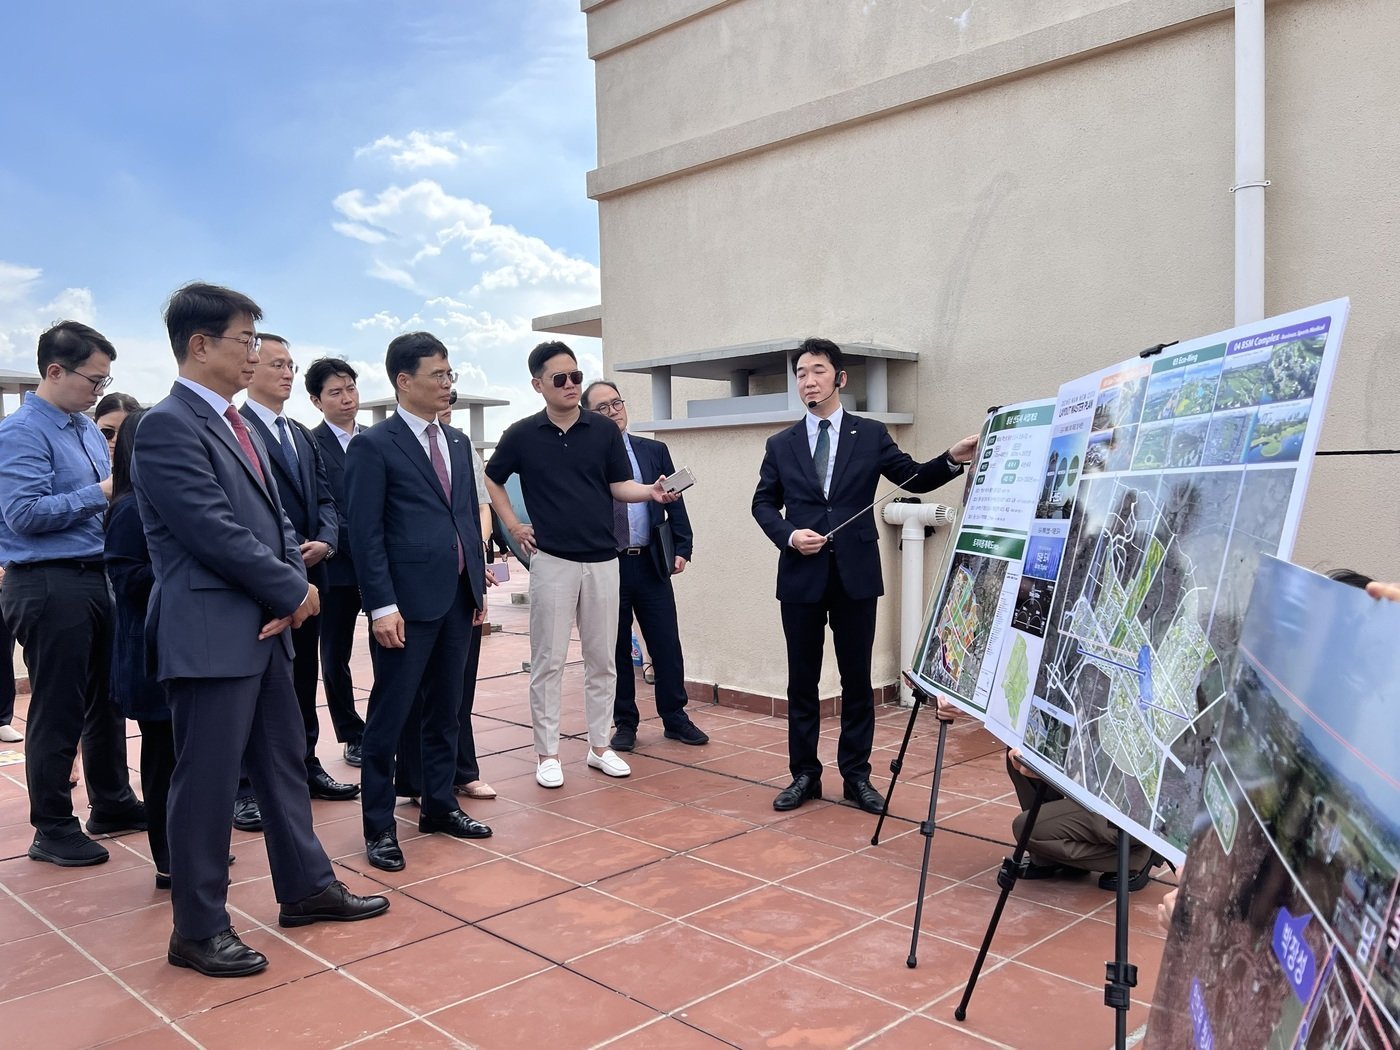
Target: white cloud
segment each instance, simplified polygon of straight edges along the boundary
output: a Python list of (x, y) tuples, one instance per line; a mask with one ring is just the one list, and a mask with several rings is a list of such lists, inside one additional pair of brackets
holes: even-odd
[(404, 138), (384, 136), (370, 144), (356, 149), (355, 157), (388, 155), (391, 164), (397, 169), (414, 170), (432, 167), (453, 167), (463, 158), (485, 156), (494, 150), (493, 146), (469, 144), (452, 131), (436, 131), (428, 132), (413, 130)]
[(38, 335), (59, 320), (73, 320), (96, 326), (97, 314), (92, 293), (87, 287), (64, 288), (43, 302), (42, 268), (19, 265), (0, 260), (0, 366), (10, 370), (31, 371), (35, 368), (34, 356)]
[(345, 236), (371, 244), (381, 243), (387, 239), (384, 233), (358, 223), (348, 222), (336, 222), (331, 225), (335, 231)]

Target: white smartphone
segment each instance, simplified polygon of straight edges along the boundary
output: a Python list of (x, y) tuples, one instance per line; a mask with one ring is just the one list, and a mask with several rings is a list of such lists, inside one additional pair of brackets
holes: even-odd
[(663, 489), (668, 492), (675, 493), (683, 492), (695, 484), (695, 477), (689, 467), (683, 467), (676, 471), (663, 482)]

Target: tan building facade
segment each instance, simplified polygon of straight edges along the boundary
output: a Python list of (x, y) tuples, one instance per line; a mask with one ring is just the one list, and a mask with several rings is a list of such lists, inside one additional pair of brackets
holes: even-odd
[[(705, 687), (783, 696), (786, 666), (774, 586), (776, 553), (749, 515), (764, 439), (783, 425), (770, 410), (745, 424), (742, 395), (781, 400), (786, 378), (734, 348), (780, 344), (812, 334), (893, 352), (853, 376), (859, 411), (881, 386), (895, 440), (922, 459), (979, 426), (987, 406), (1054, 394), (1060, 383), (1161, 341), (1198, 336), (1233, 325), (1234, 5), (1208, 0), (582, 0), (597, 83), (599, 162), (587, 185), (599, 208), (605, 361), (627, 399), (636, 430), (652, 426), (701, 481), (687, 501), (696, 531), (696, 563), (676, 584), (688, 677)], [(1400, 456), (1400, 425), (1391, 409), (1400, 381), (1400, 198), (1390, 178), (1400, 168), (1399, 69), (1400, 5), (1391, 0), (1278, 0), (1267, 5), (1267, 312), (1273, 315), (1345, 294), (1353, 302), (1322, 440), (1314, 471), (1294, 561), (1400, 578)], [(876, 683), (894, 682), (899, 668), (899, 529), (881, 523), (886, 588), (875, 652)], [(926, 544), (925, 592), (938, 581), (945, 532)], [(728, 398), (740, 407), (707, 424), (703, 400)], [(747, 372), (719, 383), (713, 360), (742, 360)], [(686, 359), (710, 360), (709, 379), (687, 379)], [(822, 693), (838, 692), (829, 650)]]

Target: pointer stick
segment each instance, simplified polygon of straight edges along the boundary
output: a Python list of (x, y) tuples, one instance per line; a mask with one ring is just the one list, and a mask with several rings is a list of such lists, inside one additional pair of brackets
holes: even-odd
[(899, 491), (904, 491), (904, 487), (912, 482), (922, 473), (923, 466), (914, 474), (882, 496), (877, 497), (871, 504), (834, 528), (824, 537), (829, 543), (835, 533), (872, 510), (880, 503), (888, 499)]

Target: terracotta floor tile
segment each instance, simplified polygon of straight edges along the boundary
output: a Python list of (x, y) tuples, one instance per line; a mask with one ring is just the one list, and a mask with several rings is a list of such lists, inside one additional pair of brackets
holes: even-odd
[(655, 1017), (654, 1011), (581, 976), (556, 968), (430, 1015), (431, 1022), (472, 1045), (501, 1050), (538, 1050), (542, 1047), (589, 1047), (627, 1032)]
[(512, 860), (503, 859), (466, 870), (426, 880), (403, 888), (402, 892), (430, 906), (462, 919), (473, 922), (575, 888), (575, 884), (534, 869)]
[(555, 800), (551, 799), (540, 805), (543, 810), (589, 823), (594, 826), (611, 827), (628, 820), (659, 813), (675, 808), (675, 803), (641, 791), (623, 790), (608, 790)]
[(660, 1011), (668, 1013), (774, 965), (773, 959), (685, 924), (671, 922), (574, 961), (570, 968)]
[(626, 821), (612, 827), (617, 833), (648, 842), (669, 851), (682, 851), (721, 840), (753, 830), (754, 825), (746, 821), (691, 807), (676, 807), (663, 812)]
[(607, 1050), (723, 1050), (731, 1045), (712, 1037), (687, 1024), (669, 1017), (663, 1017), (638, 1030), (602, 1045)]
[(640, 869), (601, 881), (593, 888), (671, 917), (681, 917), (764, 885), (759, 880), (678, 855)]
[(50, 932), (29, 939), (11, 942), (0, 947), (0, 1003), (79, 981), (99, 973), (99, 968), (56, 933)]
[(1012, 803), (1000, 802), (986, 802), (946, 817), (940, 816), (938, 822), (941, 829), (993, 839), (1014, 847), (1012, 821), (1021, 811), (1020, 807), (1014, 804), (1014, 795)]
[(498, 859), (498, 854), (491, 851), (482, 843), (490, 840), (465, 840), (434, 833), (400, 843), (405, 859), (405, 868), (398, 872), (384, 871), (374, 867), (361, 849), (358, 853), (338, 858), (335, 863), (358, 873), (380, 885), (395, 887), (472, 867)]
[(171, 1025), (159, 1024), (150, 1028), (110, 1041), (105, 1041), (100, 1044), (102, 1050), (190, 1050), (193, 1044)]
[(301, 980), (326, 968), (323, 964), (265, 930), (239, 931), (242, 941), (269, 957), (269, 966), (259, 974), (235, 979), (210, 979), (191, 970), (170, 965), (164, 956), (119, 969), (114, 973), (157, 1009), (174, 1018), (203, 1013), (219, 1006), (247, 998), (269, 989)]
[(67, 929), (65, 933), (103, 966), (116, 969), (150, 959), (165, 957), (172, 925), (171, 907), (167, 901), (142, 908), (124, 912)]
[(846, 855), (848, 851), (769, 828), (758, 828), (751, 832), (694, 850), (691, 855), (699, 859), (767, 881), (783, 879), (821, 863)]
[(453, 1036), (445, 1034), (426, 1022), (419, 1020), (396, 1026), (362, 1041), (353, 1043), (354, 1050), (369, 1048), (373, 1050), (465, 1050), (468, 1044)]
[(784, 965), (767, 971), (737, 987), (733, 987), (692, 1006), (681, 1015), (684, 1020), (738, 1047), (830, 1048), (834, 1050), (847, 1050), (863, 1039), (891, 1025), (903, 1015), (900, 1009), (808, 972)]
[(673, 802), (689, 804), (731, 790), (738, 782), (734, 778), (692, 767), (677, 767), (670, 770), (640, 779), (628, 785), (635, 790), (643, 791)]
[(26, 822), (0, 827), (0, 857), (9, 858), (4, 864), (18, 866), (19, 859), (23, 858), (25, 863), (32, 864), (25, 856), (27, 850), (33, 839), (33, 828)]
[(920, 1015), (914, 1015), (867, 1041), (859, 1044), (859, 1050), (959, 1050), (985, 1050), (1002, 1044), (990, 1042), (974, 1033), (959, 1030), (960, 1026), (954, 1021), (943, 1022)]
[(18, 901), (0, 893), (0, 945), (41, 935), (50, 931), (51, 927)]
[(667, 921), (664, 916), (587, 888), (581, 888), (488, 919), (479, 924), (481, 928), (523, 948), (558, 962), (564, 962), (618, 941), (632, 937)]
[(941, 788), (961, 794), (970, 795), (988, 801), (1008, 798), (1014, 804), (1016, 797), (1001, 760), (998, 756), (995, 767), (989, 767), (984, 759), (976, 759), (950, 766), (945, 763), (942, 775)]
[(605, 830), (591, 830), (580, 836), (549, 844), (516, 854), (515, 859), (581, 884), (586, 884), (658, 861), (669, 855), (670, 851)]
[(552, 967), (549, 961), (491, 934), (475, 928), (463, 927), (350, 964), (344, 968), (346, 972), (413, 1012), (427, 1013)]
[[(1045, 970), (1082, 983), (1102, 986), (1104, 978), (1104, 964), (1113, 958), (1115, 950), (1114, 925), (1089, 919), (1078, 922), (1062, 932), (1016, 956), (1016, 961)], [(1165, 943), (1164, 938), (1129, 935), (1128, 961), (1138, 967), (1138, 984), (1132, 995), (1140, 1001), (1150, 1002), (1160, 969)]]
[(912, 1010), (919, 1009), (955, 988), (963, 988), (975, 959), (973, 949), (934, 937), (921, 937), (915, 968), (909, 968), (910, 928), (881, 920), (863, 927), (790, 960), (790, 965), (805, 969)]
[[(786, 834), (797, 835), (850, 850), (856, 850), (868, 846), (874, 833), (879, 817), (865, 812), (850, 804), (820, 806), (805, 805), (799, 809), (791, 820), (783, 824), (782, 831)], [(887, 819), (881, 833), (881, 842), (887, 842), (912, 831), (908, 824)], [(838, 793), (833, 800), (840, 798)]]
[(787, 745), (787, 728), (785, 720), (767, 718), (760, 721), (739, 722), (727, 727), (721, 727), (709, 732), (711, 739), (754, 749), (758, 749), (777, 744)]
[[(1009, 851), (999, 844), (946, 831), (936, 831), (932, 839), (929, 872), (959, 881), (978, 876), (995, 886), (995, 871)], [(879, 847), (866, 847), (873, 854), (894, 863), (918, 870), (922, 865), (926, 837), (916, 831), (912, 834), (893, 837), (883, 836)]]
[(726, 792), (696, 801), (694, 806), (750, 822), (756, 825), (775, 826), (795, 817), (800, 811), (777, 812), (772, 807), (772, 803), (780, 788), (774, 785), (762, 784), (748, 784)]
[[(976, 949), (981, 944), (996, 904), (997, 895), (964, 883), (936, 893), (926, 900), (922, 920), (922, 931)], [(1009, 957), (1064, 929), (1078, 919), (1074, 914), (1018, 899), (1012, 894), (1003, 911), (990, 949), (991, 955)], [(890, 920), (908, 929), (912, 928), (914, 908), (912, 904), (889, 916)]]
[[(1078, 877), (1037, 880), (1017, 880), (1012, 894), (1017, 899), (1072, 911), (1077, 915), (1102, 914), (1111, 922), (1113, 917), (1111, 909), (1114, 901), (1113, 894), (1097, 886), (1097, 874), (1086, 873)], [(998, 893), (997, 872), (985, 871), (968, 880), (969, 884)], [(1154, 907), (1151, 914), (1152, 926), (1156, 926)]]
[(78, 982), (36, 993), (6, 1004), (1, 1012), (6, 1045), (54, 1050), (82, 1050), (150, 1029), (159, 1018), (106, 975), (98, 975)]
[(90, 921), (169, 900), (168, 892), (155, 889), (152, 869), (143, 863), (105, 874), (22, 893), (24, 901), (56, 925), (64, 927)]
[(477, 840), (484, 848), (501, 855), (513, 855), (543, 845), (581, 835), (591, 830), (590, 825), (542, 809), (528, 808), (505, 816), (492, 824), (493, 836), (486, 840)]
[(787, 785), (791, 777), (785, 757), (766, 751), (745, 748), (733, 750), (722, 756), (705, 756), (699, 768), (749, 781), (759, 781), (779, 787)]
[[(1093, 988), (1010, 961), (981, 976), (969, 1005), (965, 1029), (1015, 1047), (1035, 1047), (1039, 1050), (1083, 1050), (1087, 1047), (1112, 1046), (1114, 1038), (1115, 1013), (1103, 1004), (1102, 983)], [(951, 1019), (951, 1011), (961, 997), (960, 989), (921, 1013)], [(1127, 1029), (1130, 1033), (1145, 1022), (1149, 1008), (1135, 1003), (1128, 1013)], [(1007, 1009), (1007, 1002), (1026, 1004), (1020, 1009)]]
[[(782, 880), (784, 886), (861, 911), (871, 917), (883, 916), (913, 902), (918, 889), (918, 873), (881, 859), (874, 850), (845, 856)], [(931, 875), (925, 891), (929, 895), (951, 887), (954, 883), (939, 876)]]
[(338, 1046), (410, 1019), (409, 1015), (339, 974), (327, 971), (290, 984), (285, 984), (185, 1020), (184, 1028), (207, 1049), (294, 1046)]
[(776, 886), (768, 886), (686, 917), (687, 923), (748, 946), (776, 958), (786, 959), (870, 920), (867, 916), (831, 902), (807, 896)]
[[(304, 927), (279, 930), (281, 934), (311, 954), (339, 966), (422, 940), (461, 926), (461, 920), (396, 891), (385, 891), (390, 903), (389, 913), (371, 919), (355, 922), (323, 922)], [(351, 883), (352, 892), (365, 893), (368, 888)]]
[(34, 861), (24, 855), (33, 839), (32, 828), (22, 833), (20, 856), (0, 862), (0, 882), (14, 893), (25, 894), (38, 890), (87, 881), (100, 877), (143, 869), (148, 880), (152, 878), (153, 873), (148, 860), (135, 852), (122, 848), (113, 840), (102, 840), (109, 853), (109, 860), (101, 864), (85, 867), (63, 867), (49, 863)]

